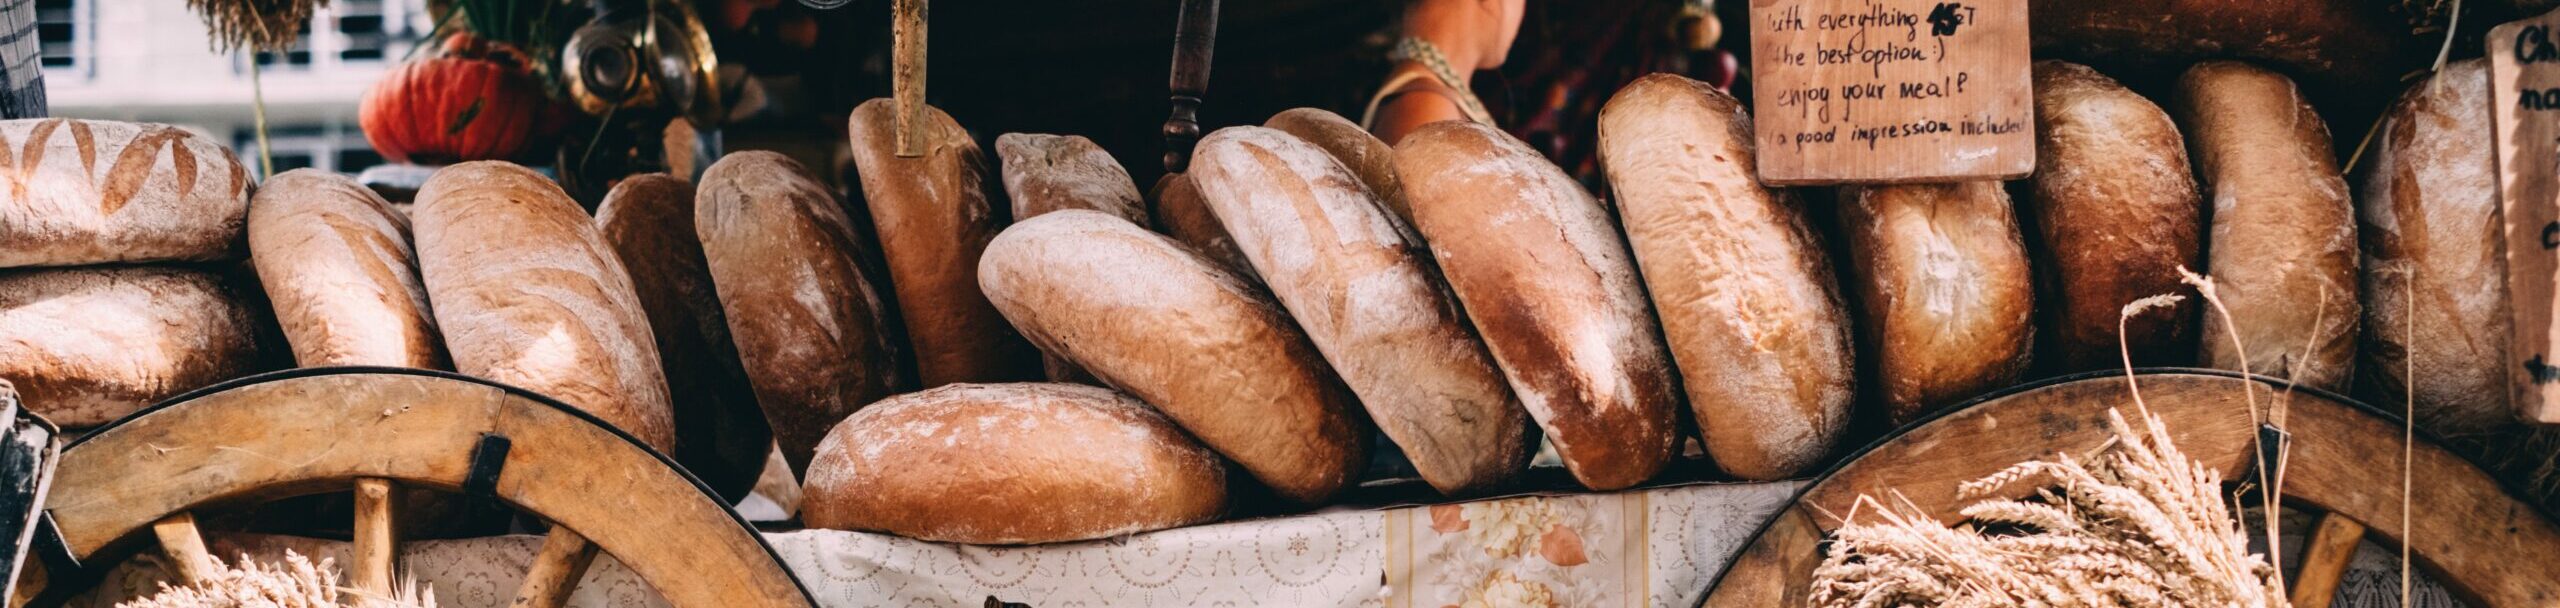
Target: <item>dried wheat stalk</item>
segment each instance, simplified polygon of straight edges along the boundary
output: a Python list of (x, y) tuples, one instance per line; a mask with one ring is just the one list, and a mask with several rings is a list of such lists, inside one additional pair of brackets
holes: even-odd
[(151, 597), (122, 603), (117, 608), (337, 608), (341, 606), (356, 606), (366, 608), (435, 608), (436, 604), (431, 588), (420, 587), (413, 578), (406, 581), (387, 598), (338, 586), (339, 574), (331, 559), (316, 563), (288, 549), (285, 564), (265, 566), (242, 555), (239, 568), (222, 567), (206, 580), (194, 585), (174, 588), (163, 582), (159, 593)]

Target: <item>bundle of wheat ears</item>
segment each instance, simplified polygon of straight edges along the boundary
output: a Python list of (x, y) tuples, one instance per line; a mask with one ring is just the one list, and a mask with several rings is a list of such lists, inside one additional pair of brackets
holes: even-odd
[[(1864, 494), (1833, 536), (1830, 552), (1814, 574), (1810, 603), (1824, 607), (1886, 608), (1906, 606), (1990, 607), (1999, 606), (2105, 607), (2124, 606), (2288, 607), (2280, 576), (2267, 559), (2249, 550), (2249, 536), (2225, 501), (2220, 473), (2192, 461), (2173, 444), (2165, 423), (2146, 408), (2128, 362), (2126, 377), (2137, 422), (2129, 422), (2120, 407), (2106, 411), (2113, 438), (2084, 459), (2058, 453), (2053, 459), (2021, 463), (1958, 487), (1958, 500), (1976, 501), (1958, 512), (1968, 523), (1956, 528), (1940, 523), (1897, 493), (1893, 505)], [(2155, 296), (2125, 306), (2126, 319), (2177, 302), (2179, 296)], [(2180, 271), (2217, 310), (2221, 307), (2211, 280)]]
[(316, 563), (288, 549), (283, 565), (263, 565), (244, 555), (239, 559), (240, 567), (221, 567), (202, 581), (182, 587), (170, 587), (164, 582), (159, 593), (151, 597), (119, 604), (118, 608), (337, 608), (343, 606), (367, 608), (436, 608), (433, 592), (410, 579), (387, 597), (367, 593), (339, 586), (339, 574), (331, 559)]

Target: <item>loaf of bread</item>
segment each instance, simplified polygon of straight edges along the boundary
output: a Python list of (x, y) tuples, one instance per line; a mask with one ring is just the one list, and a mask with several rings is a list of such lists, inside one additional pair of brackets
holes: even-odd
[(2201, 187), (2211, 204), (2208, 267), (2226, 314), (2205, 314), (2198, 348), (2200, 365), (2288, 378), (2310, 386), (2343, 391), (2350, 380), (2360, 316), (2354, 210), (2324, 122), (2287, 77), (2243, 62), (2217, 61), (2195, 65), (2180, 78), (2174, 109), (2189, 142)]
[(1189, 173), (1205, 201), (1316, 347), (1358, 397), (1372, 419), (1432, 487), (1450, 496), (1480, 493), (1504, 485), (1524, 469), (1533, 450), (1528, 418), (1427, 259), (1429, 255), (1343, 165), (1319, 147), (1274, 129), (1242, 126), (1217, 130), (1199, 143)]
[(244, 304), (242, 296), (213, 273), (172, 268), (110, 267), (0, 271), (0, 377), (18, 386), (25, 407), (66, 428), (88, 428), (106, 424), (158, 400), (262, 369), (256, 327), (263, 312)]
[[(1003, 180), (1015, 221), (1062, 209), (1084, 209), (1113, 214), (1140, 226), (1148, 223), (1144, 200), (1131, 177), (1108, 153), (1083, 136), (1012, 133), (1000, 136), (995, 143), (1002, 166)], [(1053, 382), (1098, 383), (1089, 373), (1057, 355), (1042, 355), (1044, 376)]]
[(694, 219), (718, 298), (746, 373), (785, 458), (797, 472), (805, 470), (820, 441), (843, 419), (861, 407), (891, 394), (900, 387), (893, 334), (882, 312), (887, 305), (859, 267), (859, 244), (840, 204), (800, 165), (779, 153), (755, 151), (729, 154), (704, 171)]
[(1264, 126), (1282, 131), (1321, 148), (1349, 169), (1370, 192), (1402, 223), (1411, 225), (1412, 215), (1394, 165), (1393, 148), (1357, 124), (1329, 111), (1315, 108), (1298, 108), (1281, 112), (1266, 121)]
[(2358, 370), (2368, 402), (2390, 404), (2413, 398), (2417, 424), (2443, 436), (2472, 436), (2517, 423), (2504, 363), (2512, 335), (2495, 152), (2485, 134), (2494, 132), (2488, 62), (2477, 59), (2455, 62), (2408, 90), (2390, 110), (2366, 157), (2357, 192), (2362, 246), (2363, 348)]
[(2177, 274), (2180, 267), (2202, 272), (2202, 208), (2179, 129), (2158, 106), (2084, 65), (2042, 60), (2034, 66), (2038, 169), (2029, 181), (2030, 201), (2024, 206), (2036, 225), (2039, 267), (2047, 349), (2063, 372), (2119, 367), (2118, 320), (2127, 304), (2155, 295), (2186, 294), (2186, 299), (2125, 320), (2124, 336), (2135, 365), (2180, 365), (2192, 360), (2197, 299)]
[(759, 475), (772, 449), (772, 436), (739, 361), (695, 229), (694, 184), (668, 173), (629, 176), (609, 190), (594, 216), (600, 233), (624, 265), (651, 326), (671, 398), (676, 444), (671, 456), (725, 499), (742, 500)]
[(1598, 116), (1599, 150), (1634, 257), (1648, 287), (1708, 454), (1727, 472), (1746, 479), (1780, 479), (1804, 470), (1828, 454), (1845, 428), (1856, 386), (1848, 314), (1835, 284), (1828, 256), (1807, 222), (1801, 203), (1788, 191), (1767, 189), (1757, 182), (1749, 116), (1737, 100), (1709, 85), (1669, 73), (1642, 77), (1616, 92)]
[(443, 369), (451, 367), (416, 269), (407, 218), (394, 212), (379, 195), (343, 175), (311, 169), (298, 169), (271, 177), (256, 193), (248, 215), (248, 238), (252, 261), (297, 364), (303, 367), (358, 365)]
[(979, 258), (988, 241), (1003, 227), (1004, 219), (986, 192), (990, 181), (983, 154), (967, 132), (943, 112), (927, 107), (923, 133), (926, 151), (922, 157), (903, 158), (896, 155), (894, 103), (882, 97), (859, 105), (850, 117), (851, 148), (864, 195), (888, 265), (890, 287), (902, 316), (922, 385), (927, 388), (953, 382), (990, 382), (1033, 379), (1041, 375), (1037, 351), (1005, 324), (980, 291), (975, 278)]
[(1895, 425), (1906, 424), (1939, 409), (2019, 382), (2030, 360), (2034, 334), (2032, 273), (2011, 199), (1997, 181), (1842, 188), (1838, 195), (1838, 222), (1846, 240), (1846, 264), (1862, 312), (1856, 324), (1864, 351), (1873, 357), (1877, 389)]
[(879, 531), (927, 541), (978, 544), (1029, 544), (1098, 539), (1205, 522), (1224, 514), (1226, 502), (1225, 464), (1153, 408), (1116, 391), (1092, 386), (1027, 383), (1023, 384), (957, 384), (894, 397), (865, 408), (829, 433), (809, 471), (801, 511), (803, 521), (812, 528)]
[(240, 252), (251, 181), (237, 158), (220, 142), (168, 125), (53, 118), (0, 121), (0, 267), (61, 266), (150, 261), (206, 261), (236, 258)]
[(1524, 144), (1489, 126), (1450, 120), (1422, 127), (1396, 147), (1397, 166), (1422, 232), (1454, 292), (1516, 394), (1569, 470), (1583, 485), (1602, 491), (1641, 483), (1661, 470), (1675, 450), (1679, 402), (1672, 364), (1626, 246), (1598, 201), (1563, 171)]
[(1315, 347), (1268, 294), (1172, 240), (1099, 212), (1067, 209), (1017, 223), (990, 243), (978, 276), (995, 307), (1044, 350), (1073, 360), (1108, 384), (1157, 407), (1212, 449), (1228, 457), (1281, 498), (1303, 504), (1318, 504), (1352, 482), (1366, 461), (1369, 425), (1354, 412), (1354, 396), (1325, 364)]
[(1015, 222), (1060, 209), (1085, 209), (1109, 213), (1142, 226), (1148, 222), (1144, 199), (1126, 170), (1103, 149), (1082, 136), (1010, 133), (997, 137), (995, 148), (1001, 161), (1003, 182)]
[(1250, 282), (1259, 283), (1260, 278), (1238, 246), (1203, 200), (1193, 180), (1185, 173), (1171, 173), (1160, 178), (1153, 191), (1154, 203), (1151, 207), (1156, 229)]
[(627, 271), (586, 213), (551, 180), (511, 162), (483, 161), (452, 165), (437, 171), (420, 189), (414, 214), (417, 258), (437, 323), (457, 371), (538, 392), (598, 417), (663, 452), (674, 446), (671, 404), (652, 331)]

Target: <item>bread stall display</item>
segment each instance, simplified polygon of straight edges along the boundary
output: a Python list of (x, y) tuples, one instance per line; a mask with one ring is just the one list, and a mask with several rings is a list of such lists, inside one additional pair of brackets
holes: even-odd
[[(2546, 118), (2560, 75), (2508, 22), (2533, 6), (2330, 0), (1951, 3), (1917, 0), (1598, 3), (1561, 12), (1508, 2), (1299, 0), (1114, 6), (1003, 1), (941, 14), (927, 92), (926, 0), (863, 3), (489, 3), (384, 5), (384, 47), (395, 71), (361, 103), (375, 156), (332, 148), (345, 134), (294, 77), (275, 105), (176, 113), (66, 89), (56, 118), (0, 111), (0, 413), (19, 406), (70, 434), (49, 474), (0, 456), (0, 533), (20, 533), (28, 559), (0, 559), (0, 606), (163, 605), (265, 573), (303, 573), (346, 602), (541, 606), (1819, 606), (2068, 603), (2128, 590), (2201, 605), (2370, 605), (2398, 591), (2393, 549), (2409, 548), (2413, 602), (2504, 606), (2558, 596), (2559, 435), (2523, 411), (2554, 368), (2533, 354), (2538, 204), (2511, 187), (2548, 178), (2497, 138)], [(301, 42), (303, 20), (371, 16), (294, 0), (276, 13), (189, 5), (252, 66), (360, 67), (372, 38), (340, 32)], [(2002, 564), (1996, 576), (1945, 564), (1968, 555)]]

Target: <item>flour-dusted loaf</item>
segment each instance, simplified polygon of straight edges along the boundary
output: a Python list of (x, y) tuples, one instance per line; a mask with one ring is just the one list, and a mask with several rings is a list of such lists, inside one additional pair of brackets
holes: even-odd
[(1032, 544), (1098, 539), (1205, 522), (1224, 514), (1226, 502), (1225, 464), (1161, 413), (1138, 400), (1106, 388), (1064, 384), (956, 384), (890, 398), (859, 411), (829, 434), (809, 472), (801, 510), (803, 521), (812, 528), (879, 531), (927, 541), (978, 544)]
[(1154, 203), (1151, 208), (1156, 229), (1250, 282), (1259, 283), (1261, 279), (1243, 253), (1203, 200), (1195, 183), (1186, 173), (1171, 173), (1160, 178), (1153, 190)]
[(213, 273), (175, 268), (106, 267), (0, 271), (0, 379), (16, 384), (27, 408), (67, 428), (88, 428), (105, 424), (161, 399), (262, 369), (257, 332), (263, 311), (242, 302), (245, 296)]
[(980, 266), (979, 279), (998, 310), (1044, 350), (1069, 358), (1111, 385), (1161, 409), (1210, 448), (1228, 457), (1285, 500), (1316, 505), (1352, 482), (1366, 461), (1369, 426), (1354, 410), (1356, 400), (1293, 321), (1267, 293), (1172, 240), (1100, 212), (1067, 209), (1017, 223), (992, 241)]
[(2048, 290), (2040, 295), (2048, 352), (2061, 371), (2113, 368), (2119, 364), (2118, 320), (2126, 304), (2155, 295), (2186, 294), (2182, 302), (2151, 310), (2125, 322), (2124, 334), (2135, 365), (2186, 364), (2195, 349), (2193, 323), (2199, 306), (2192, 289), (2180, 283), (2179, 266), (2202, 273), (2202, 207), (2178, 128), (2158, 106), (2084, 65), (2042, 60), (2034, 66), (2038, 170), (2028, 181), (2029, 201), (2023, 206), (2036, 224), (2040, 282)]
[[(1149, 222), (1144, 198), (1127, 172), (1105, 150), (1082, 136), (1010, 133), (997, 138), (996, 149), (1002, 165), (1003, 182), (1016, 221), (1063, 209), (1084, 209), (1108, 213), (1142, 226)], [(1044, 354), (1042, 360), (1044, 374), (1050, 381), (1099, 384), (1089, 373), (1058, 356)]]
[(2229, 321), (2221, 314), (2205, 314), (2198, 346), (2199, 365), (2271, 375), (2326, 389), (2344, 390), (2351, 378), (2360, 315), (2354, 209), (2324, 122), (2287, 77), (2249, 64), (2215, 60), (2193, 66), (2179, 79), (2173, 109), (2185, 132), (2202, 189), (2211, 205), (2207, 264)]
[(1865, 353), (1874, 358), (1876, 385), (1895, 424), (1909, 423), (1936, 410), (2018, 382), (2030, 361), (2034, 333), (2032, 272), (2010, 197), (1997, 181), (1841, 188), (1837, 203), (1840, 229), (1846, 239), (1848, 282), (1860, 305), (1857, 327)]
[(1452, 495), (1482, 493), (1506, 483), (1524, 469), (1532, 450), (1529, 420), (1418, 243), (1350, 171), (1321, 148), (1275, 129), (1243, 126), (1217, 130), (1199, 143), (1189, 174), (1210, 207), (1308, 337), (1359, 398), (1372, 419), (1433, 488)]
[(2388, 404), (2414, 398), (2416, 423), (2446, 437), (2475, 435), (2517, 423), (2503, 362), (2511, 339), (2496, 154), (2487, 137), (2493, 128), (2488, 62), (2478, 59), (2454, 62), (2404, 93), (2386, 116), (2364, 163), (2357, 194), (2363, 257), (2363, 348), (2358, 370), (2368, 402)]
[(1296, 108), (1273, 115), (1264, 126), (1285, 132), (1322, 149), (1348, 168), (1399, 221), (1409, 225), (1412, 220), (1410, 207), (1394, 165), (1393, 148), (1357, 124), (1329, 111), (1315, 108)]
[(1086, 209), (1108, 213), (1142, 226), (1148, 222), (1143, 195), (1125, 169), (1100, 147), (1082, 136), (1020, 133), (1009, 133), (998, 137), (994, 145), (1001, 164), (1002, 179), (1015, 222), (1061, 209)]
[(1574, 477), (1593, 490), (1619, 489), (1642, 482), (1661, 470), (1675, 450), (1679, 405), (1675, 372), (1626, 245), (1598, 201), (1563, 171), (1524, 144), (1495, 129), (1470, 122), (1450, 121), (1423, 126), (1396, 147), (1397, 167), (1411, 201), (1417, 222), (1448, 282), (1516, 394)]
[(298, 169), (271, 177), (255, 194), (248, 216), (250, 258), (299, 367), (358, 365), (443, 369), (451, 367), (415, 265), (408, 218), (393, 211), (377, 193), (340, 174), (312, 169)]
[(1849, 318), (1833, 277), (1829, 257), (1807, 222), (1802, 203), (1790, 192), (1762, 187), (1755, 174), (1750, 118), (1737, 100), (1707, 84), (1668, 73), (1641, 77), (1614, 94), (1599, 114), (1599, 153), (1617, 199), (1619, 215), (1657, 312), (1708, 454), (1727, 472), (1746, 479), (1779, 479), (1807, 469), (1831, 451), (1845, 428), (1856, 386)]
[(785, 458), (797, 472), (805, 470), (820, 441), (846, 416), (900, 388), (894, 335), (883, 312), (888, 305), (860, 268), (860, 246), (848, 216), (820, 182), (797, 163), (777, 153), (753, 151), (730, 154), (713, 164), (702, 176), (694, 219), (712, 279), (744, 369)]
[(674, 447), (674, 432), (670, 401), (652, 331), (626, 269), (583, 210), (552, 181), (524, 167), (498, 160), (457, 164), (438, 170), (420, 189), (414, 214), (417, 257), (436, 320), (457, 371), (534, 391), (590, 413), (663, 452)]
[(980, 254), (1006, 221), (987, 191), (991, 181), (983, 154), (968, 132), (941, 111), (927, 107), (924, 121), (925, 155), (908, 159), (895, 155), (895, 103), (883, 97), (859, 105), (850, 117), (851, 148), (863, 192), (889, 271), (888, 283), (902, 317), (923, 387), (956, 382), (987, 382), (1033, 379), (1042, 375), (1038, 355), (990, 306), (975, 280)]
[(169, 125), (51, 118), (0, 121), (0, 267), (60, 266), (153, 261), (206, 261), (236, 258), (240, 253), (251, 180), (234, 154), (219, 142)]
[(695, 228), (695, 187), (691, 182), (664, 172), (629, 176), (607, 192), (594, 217), (601, 235), (617, 254), (628, 273), (653, 332), (672, 401), (677, 443), (671, 456), (723, 497), (742, 500), (757, 478), (772, 451), (772, 437), (734, 348)]

